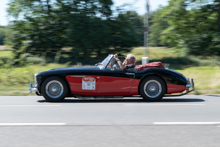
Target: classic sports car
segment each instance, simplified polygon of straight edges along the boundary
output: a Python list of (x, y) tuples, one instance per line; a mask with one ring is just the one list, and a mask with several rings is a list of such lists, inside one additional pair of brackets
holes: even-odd
[(95, 66), (85, 67), (72, 67), (53, 69), (46, 71), (40, 72), (35, 74), (35, 83), (33, 88), (30, 82), (30, 92), (36, 92), (37, 95), (42, 95), (46, 100), (52, 102), (65, 100), (63, 99), (68, 96), (81, 97), (91, 96), (96, 97), (105, 96), (109, 97), (120, 96), (126, 96), (141, 95), (145, 100), (152, 101), (157, 101), (161, 100), (165, 96), (174, 96), (168, 94), (179, 93), (177, 96), (183, 95), (188, 93), (194, 90), (194, 84), (193, 79), (188, 79), (180, 73), (168, 68), (150, 67), (140, 70), (135, 69), (137, 68), (132, 68), (125, 70), (120, 69), (112, 54), (106, 57), (101, 63), (97, 63)]

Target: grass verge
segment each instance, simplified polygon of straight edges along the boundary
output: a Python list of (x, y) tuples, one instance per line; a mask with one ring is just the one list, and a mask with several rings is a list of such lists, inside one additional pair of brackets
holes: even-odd
[(194, 90), (193, 94), (220, 94), (220, 76), (219, 71), (220, 73), (220, 69), (218, 66), (214, 67), (210, 67), (204, 66), (206, 67), (191, 67), (184, 69), (180, 70), (176, 70), (181, 73), (187, 77), (189, 78), (193, 78), (195, 83), (195, 92)]

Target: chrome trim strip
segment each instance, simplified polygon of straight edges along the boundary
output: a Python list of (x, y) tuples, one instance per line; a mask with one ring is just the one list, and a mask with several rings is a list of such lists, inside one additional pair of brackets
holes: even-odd
[(85, 77), (85, 75), (71, 75), (71, 77)]
[(126, 73), (126, 75), (135, 75), (135, 73)]

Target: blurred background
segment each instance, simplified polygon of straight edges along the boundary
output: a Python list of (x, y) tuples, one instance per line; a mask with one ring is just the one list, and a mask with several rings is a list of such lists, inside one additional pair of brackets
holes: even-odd
[[(42, 0), (1, 0), (0, 3), (0, 89), (0, 95), (30, 95), (28, 90), (30, 82), (34, 82), (34, 74), (41, 71), (62, 67), (92, 65), (103, 60), (109, 54), (117, 54), (124, 56), (131, 53), (135, 55), (137, 59), (137, 64), (141, 64), (141, 58), (145, 56), (144, 37), (144, 22), (147, 0)], [(196, 88), (193, 94), (220, 94), (220, 75), (219, 71), (220, 61), (220, 4), (218, 0), (151, 0), (149, 3), (150, 7), (148, 49), (149, 62), (159, 61), (195, 80)]]

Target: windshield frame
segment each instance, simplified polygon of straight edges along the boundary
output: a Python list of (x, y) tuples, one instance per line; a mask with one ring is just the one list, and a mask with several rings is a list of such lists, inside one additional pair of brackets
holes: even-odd
[(109, 63), (113, 57), (113, 54), (110, 54), (97, 66), (101, 69), (105, 69), (106, 67)]

